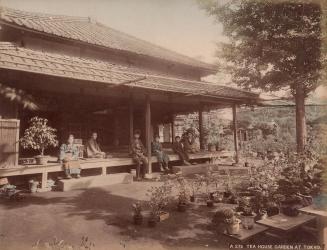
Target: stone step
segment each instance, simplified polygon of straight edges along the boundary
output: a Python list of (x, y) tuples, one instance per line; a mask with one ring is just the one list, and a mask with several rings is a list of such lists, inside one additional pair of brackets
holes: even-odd
[(116, 173), (118, 174), (113, 174), (94, 176), (82, 177), (78, 179), (75, 178), (71, 179), (67, 179), (59, 180), (58, 183), (58, 189), (62, 191), (67, 191), (79, 189), (85, 189), (95, 187), (107, 186), (108, 185), (124, 183), (124, 184), (128, 184), (133, 182), (133, 175), (129, 173)]
[(217, 171), (219, 167), (215, 164), (198, 164), (196, 165), (177, 166), (173, 166), (173, 172), (176, 173), (181, 172), (182, 175), (201, 174), (203, 174), (207, 173), (210, 168), (214, 171)]

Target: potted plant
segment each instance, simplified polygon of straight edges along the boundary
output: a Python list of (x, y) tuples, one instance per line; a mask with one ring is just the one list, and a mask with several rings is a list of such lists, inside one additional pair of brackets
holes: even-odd
[(185, 212), (187, 207), (188, 197), (189, 195), (187, 187), (187, 182), (184, 177), (181, 177), (181, 176), (177, 178), (177, 182), (178, 196), (178, 211), (183, 212)]
[(42, 165), (46, 165), (49, 158), (43, 154), (45, 150), (50, 147), (57, 147), (58, 143), (55, 132), (57, 130), (47, 125), (48, 121), (47, 119), (37, 117), (33, 117), (29, 122), (29, 127), (25, 130), (24, 135), (20, 140), (22, 147), (26, 149), (31, 148), (29, 149), (39, 150), (40, 153), (41, 154), (35, 157), (37, 164)]
[(172, 186), (171, 181), (167, 180), (160, 186), (151, 187), (151, 188), (147, 190), (146, 196), (150, 197), (149, 198), (149, 199), (146, 204), (147, 204), (150, 209), (150, 215), (148, 223), (150, 227), (155, 225), (158, 221), (163, 220), (163, 218), (168, 218), (169, 214), (169, 213), (164, 211), (164, 210), (171, 201)]
[(231, 235), (234, 235), (239, 233), (240, 227), (239, 225), (241, 221), (235, 217), (233, 210), (229, 209), (224, 209), (223, 212), (223, 219), (227, 233)]
[(256, 215), (253, 211), (253, 206), (252, 208), (250, 197), (243, 197), (239, 199), (239, 206), (237, 209), (240, 213), (240, 217), (242, 224), (245, 229), (252, 229), (254, 225), (255, 222), (254, 219)]
[(135, 225), (141, 225), (143, 221), (142, 209), (141, 204), (142, 203), (138, 202), (132, 205), (133, 211), (133, 220)]
[(204, 179), (202, 175), (196, 174), (194, 179), (192, 179), (188, 181), (190, 188), (192, 192), (192, 194), (190, 196), (190, 200), (191, 202), (195, 202), (195, 197), (197, 193), (201, 188), (204, 181)]
[(208, 171), (205, 177), (206, 192), (207, 196), (207, 200), (206, 202), (208, 207), (213, 207), (214, 203), (213, 198), (213, 192), (211, 192), (211, 187), (213, 179), (212, 172), (210, 171)]

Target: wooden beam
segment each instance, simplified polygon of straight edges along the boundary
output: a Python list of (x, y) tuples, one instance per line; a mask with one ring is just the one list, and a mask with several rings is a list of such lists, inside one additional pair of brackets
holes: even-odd
[(200, 105), (199, 112), (198, 111), (199, 121), (199, 133), (200, 149), (203, 150), (204, 148), (203, 141), (204, 137), (203, 120), (203, 107), (204, 106)]
[(129, 80), (112, 85), (108, 86), (106, 87), (108, 88), (113, 88), (126, 85), (137, 82), (144, 80), (148, 77), (145, 76), (143, 77), (142, 77), (135, 79)]
[(148, 166), (147, 172), (148, 174), (152, 174), (151, 154), (151, 102), (150, 97), (148, 94), (146, 97), (145, 115), (145, 119), (146, 137), (146, 146), (147, 150)]
[(238, 163), (239, 161), (238, 143), (237, 134), (237, 112), (236, 114), (237, 109), (237, 105), (235, 104), (234, 103), (232, 108), (233, 114), (233, 127), (234, 141), (235, 157), (235, 162)]

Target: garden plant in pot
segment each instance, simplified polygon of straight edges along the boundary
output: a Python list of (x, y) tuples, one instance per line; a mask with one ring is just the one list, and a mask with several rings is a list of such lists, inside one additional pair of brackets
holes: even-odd
[(48, 125), (48, 120), (43, 118), (33, 117), (29, 122), (29, 127), (25, 130), (24, 135), (20, 140), (21, 146), (26, 149), (31, 149), (38, 150), (41, 154), (35, 157), (37, 164), (42, 165), (46, 165), (48, 160), (48, 156), (45, 156), (44, 153), (45, 150), (50, 147), (55, 147), (59, 144), (56, 138), (56, 129), (52, 128)]
[(143, 222), (142, 207), (140, 202), (138, 202), (132, 205), (133, 211), (133, 220), (135, 225), (141, 225)]
[(240, 225), (239, 227), (241, 221), (235, 216), (233, 210), (231, 209), (224, 209), (219, 211), (215, 214), (213, 222), (219, 222), (219, 227), (220, 227), (224, 228), (227, 233), (231, 235), (235, 235), (239, 233), (240, 227)]
[(183, 177), (178, 177), (176, 181), (177, 181), (177, 187), (176, 185), (178, 192), (178, 211), (181, 212), (185, 212), (186, 210), (188, 201), (189, 193), (186, 179)]
[(239, 199), (239, 205), (237, 209), (237, 210), (239, 213), (243, 228), (247, 229), (251, 229), (254, 227), (254, 223), (255, 223), (254, 219), (256, 215), (253, 211), (253, 208), (251, 202), (251, 198), (249, 197), (243, 197)]
[(190, 200), (191, 202), (195, 202), (195, 197), (197, 193), (198, 193), (202, 186), (204, 182), (204, 177), (201, 175), (197, 174), (196, 173), (195, 178), (190, 179), (188, 182), (189, 185), (191, 190)]
[(172, 185), (171, 181), (167, 180), (165, 180), (163, 184), (160, 186), (154, 186), (147, 190), (146, 196), (150, 197), (149, 198), (149, 199), (146, 203), (147, 205), (150, 209), (150, 216), (148, 222), (149, 227), (153, 227), (160, 221), (160, 217), (162, 216), (166, 218), (168, 217), (169, 213), (164, 211), (167, 206), (171, 202), (172, 198), (171, 194), (173, 185)]
[(211, 191), (213, 179), (213, 176), (211, 171), (208, 171), (205, 177), (206, 192), (207, 196), (207, 200), (206, 202), (208, 207), (213, 207), (214, 205), (213, 196), (214, 192)]

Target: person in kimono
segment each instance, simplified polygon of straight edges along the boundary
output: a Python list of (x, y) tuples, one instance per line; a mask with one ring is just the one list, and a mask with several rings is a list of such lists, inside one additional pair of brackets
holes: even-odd
[(95, 132), (93, 132), (91, 137), (88, 141), (86, 145), (86, 154), (88, 158), (105, 158), (105, 152), (102, 152), (99, 145), (97, 141), (97, 133)]
[(59, 162), (63, 164), (65, 175), (67, 179), (71, 179), (73, 174), (76, 178), (80, 178), (81, 169), (80, 166), (78, 159), (79, 155), (79, 151), (76, 145), (74, 145), (74, 137), (73, 135), (69, 135), (67, 142), (61, 145), (60, 149), (59, 158)]
[(173, 150), (179, 157), (182, 161), (184, 165), (191, 165), (191, 163), (189, 161), (189, 157), (187, 153), (186, 151), (185, 153), (184, 147), (181, 141), (181, 137), (180, 136), (176, 136), (173, 145)]
[(146, 152), (145, 148), (142, 143), (140, 139), (140, 131), (138, 130), (137, 129), (134, 133), (134, 137), (131, 143), (130, 149), (133, 160), (137, 165), (136, 170), (136, 176), (138, 181), (145, 177), (146, 169), (148, 166), (148, 161), (146, 155), (145, 157)]
[(197, 144), (195, 140), (195, 137), (194, 132), (193, 132), (190, 130), (188, 130), (185, 135), (183, 139), (183, 143), (185, 152), (193, 154), (199, 152), (199, 149)]
[(160, 142), (160, 136), (156, 134), (155, 139), (151, 144), (151, 148), (152, 152), (157, 158), (160, 168), (160, 170), (165, 172), (168, 173), (169, 171), (169, 157), (167, 153), (166, 153), (162, 150), (162, 146)]

